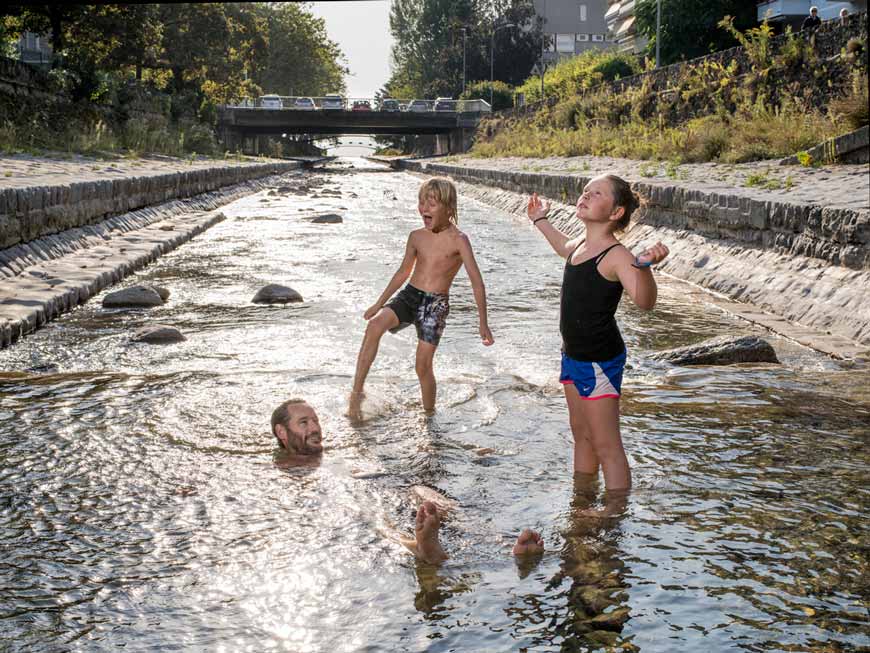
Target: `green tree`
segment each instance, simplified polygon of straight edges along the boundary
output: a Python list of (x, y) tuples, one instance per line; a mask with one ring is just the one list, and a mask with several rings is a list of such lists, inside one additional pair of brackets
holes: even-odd
[(300, 95), (321, 96), (332, 92), (345, 93), (345, 77), (348, 71), (344, 57), (338, 45), (327, 37), (324, 20), (315, 17), (298, 4), (287, 2), (256, 5), (255, 11), (264, 24), (268, 39), (268, 47), (263, 56), (258, 58), (254, 76), (257, 84), (266, 92), (288, 95)]
[(390, 16), (390, 27), (394, 42), (392, 53), (393, 72), (382, 91), (395, 97), (417, 97), (458, 96), (462, 91), (463, 69), (463, 47), (465, 55), (465, 77), (467, 81), (490, 79), (491, 40), (495, 26), (513, 23), (516, 27), (495, 31), (495, 78), (510, 83), (521, 82), (528, 74), (540, 51), (540, 32), (531, 0), (393, 0)]
[[(660, 55), (662, 65), (693, 58), (738, 45), (732, 35), (717, 26), (726, 14), (734, 17), (734, 26), (741, 31), (756, 26), (756, 3), (743, 0), (661, 0), (661, 34)], [(655, 57), (656, 15), (657, 0), (638, 0), (635, 8), (637, 31), (649, 39), (647, 56)]]

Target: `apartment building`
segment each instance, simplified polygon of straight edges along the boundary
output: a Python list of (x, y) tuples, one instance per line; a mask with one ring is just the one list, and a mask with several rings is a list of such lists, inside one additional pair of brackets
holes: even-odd
[(648, 41), (644, 36), (637, 34), (635, 22), (635, 0), (609, 0), (605, 16), (605, 21), (609, 34), (609, 38), (619, 50), (634, 53), (639, 53), (645, 50)]
[(579, 54), (588, 49), (606, 47), (613, 44), (609, 42), (607, 26), (604, 19), (607, 0), (541, 0), (533, 0), (536, 12), (543, 22), (543, 31), (548, 37), (549, 45), (545, 48), (544, 61), (550, 61)]

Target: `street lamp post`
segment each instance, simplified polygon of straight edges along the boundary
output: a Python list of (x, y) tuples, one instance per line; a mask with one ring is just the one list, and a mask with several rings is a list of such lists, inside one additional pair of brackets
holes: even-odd
[(463, 57), (462, 80), (462, 94), (464, 94), (466, 89), (466, 40), (467, 32), (466, 28), (461, 28), (462, 33), (463, 37)]
[(661, 0), (657, 0), (656, 25), (656, 47), (655, 51), (656, 57), (656, 68), (660, 67), (660, 51), (661, 29)]
[(491, 34), (491, 68), (490, 91), (490, 108), (493, 104), (493, 95), (494, 73), (494, 37), (498, 30), (516, 26), (512, 23), (507, 23), (505, 24), (494, 28)]

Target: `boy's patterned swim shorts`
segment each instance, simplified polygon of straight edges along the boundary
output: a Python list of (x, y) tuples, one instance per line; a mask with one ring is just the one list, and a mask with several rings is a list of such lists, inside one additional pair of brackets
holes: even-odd
[(386, 304), (398, 317), (400, 324), (389, 331), (395, 333), (413, 323), (416, 328), (418, 339), (434, 346), (438, 345), (446, 324), (446, 319), (449, 313), (448, 294), (423, 292), (409, 284)]

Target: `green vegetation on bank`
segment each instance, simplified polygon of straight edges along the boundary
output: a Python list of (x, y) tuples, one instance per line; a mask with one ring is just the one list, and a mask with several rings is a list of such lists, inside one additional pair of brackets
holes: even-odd
[[(24, 30), (50, 36), (55, 56), (51, 70), (44, 75), (45, 94), (29, 95), (0, 94), (0, 151), (45, 150), (91, 153), (97, 152), (162, 153), (176, 156), (194, 152), (219, 155), (213, 129), (217, 105), (270, 93), (285, 95), (318, 95), (344, 91), (345, 61), (337, 45), (328, 39), (323, 20), (314, 17), (304, 6), (293, 3), (236, 3), (121, 5), (52, 4), (10, 5), (0, 10), (0, 53), (11, 54), (12, 44)], [(283, 146), (276, 142), (273, 153), (280, 154)]]
[(495, 117), (481, 124), (472, 154), (483, 157), (515, 156), (534, 157), (591, 155), (664, 160), (678, 163), (708, 161), (738, 162), (788, 156), (868, 123), (867, 44), (854, 38), (835, 61), (823, 61), (803, 36), (789, 33), (776, 45), (767, 24), (739, 33), (728, 18), (720, 24), (743, 45), (749, 62), (742, 70), (734, 60), (727, 64), (708, 60), (685, 64), (665, 92), (654, 90), (650, 77), (617, 93), (607, 84), (591, 88), (592, 71), (617, 55), (595, 52), (564, 63), (554, 70), (552, 79), (571, 78), (556, 95), (558, 101), (527, 116)]

